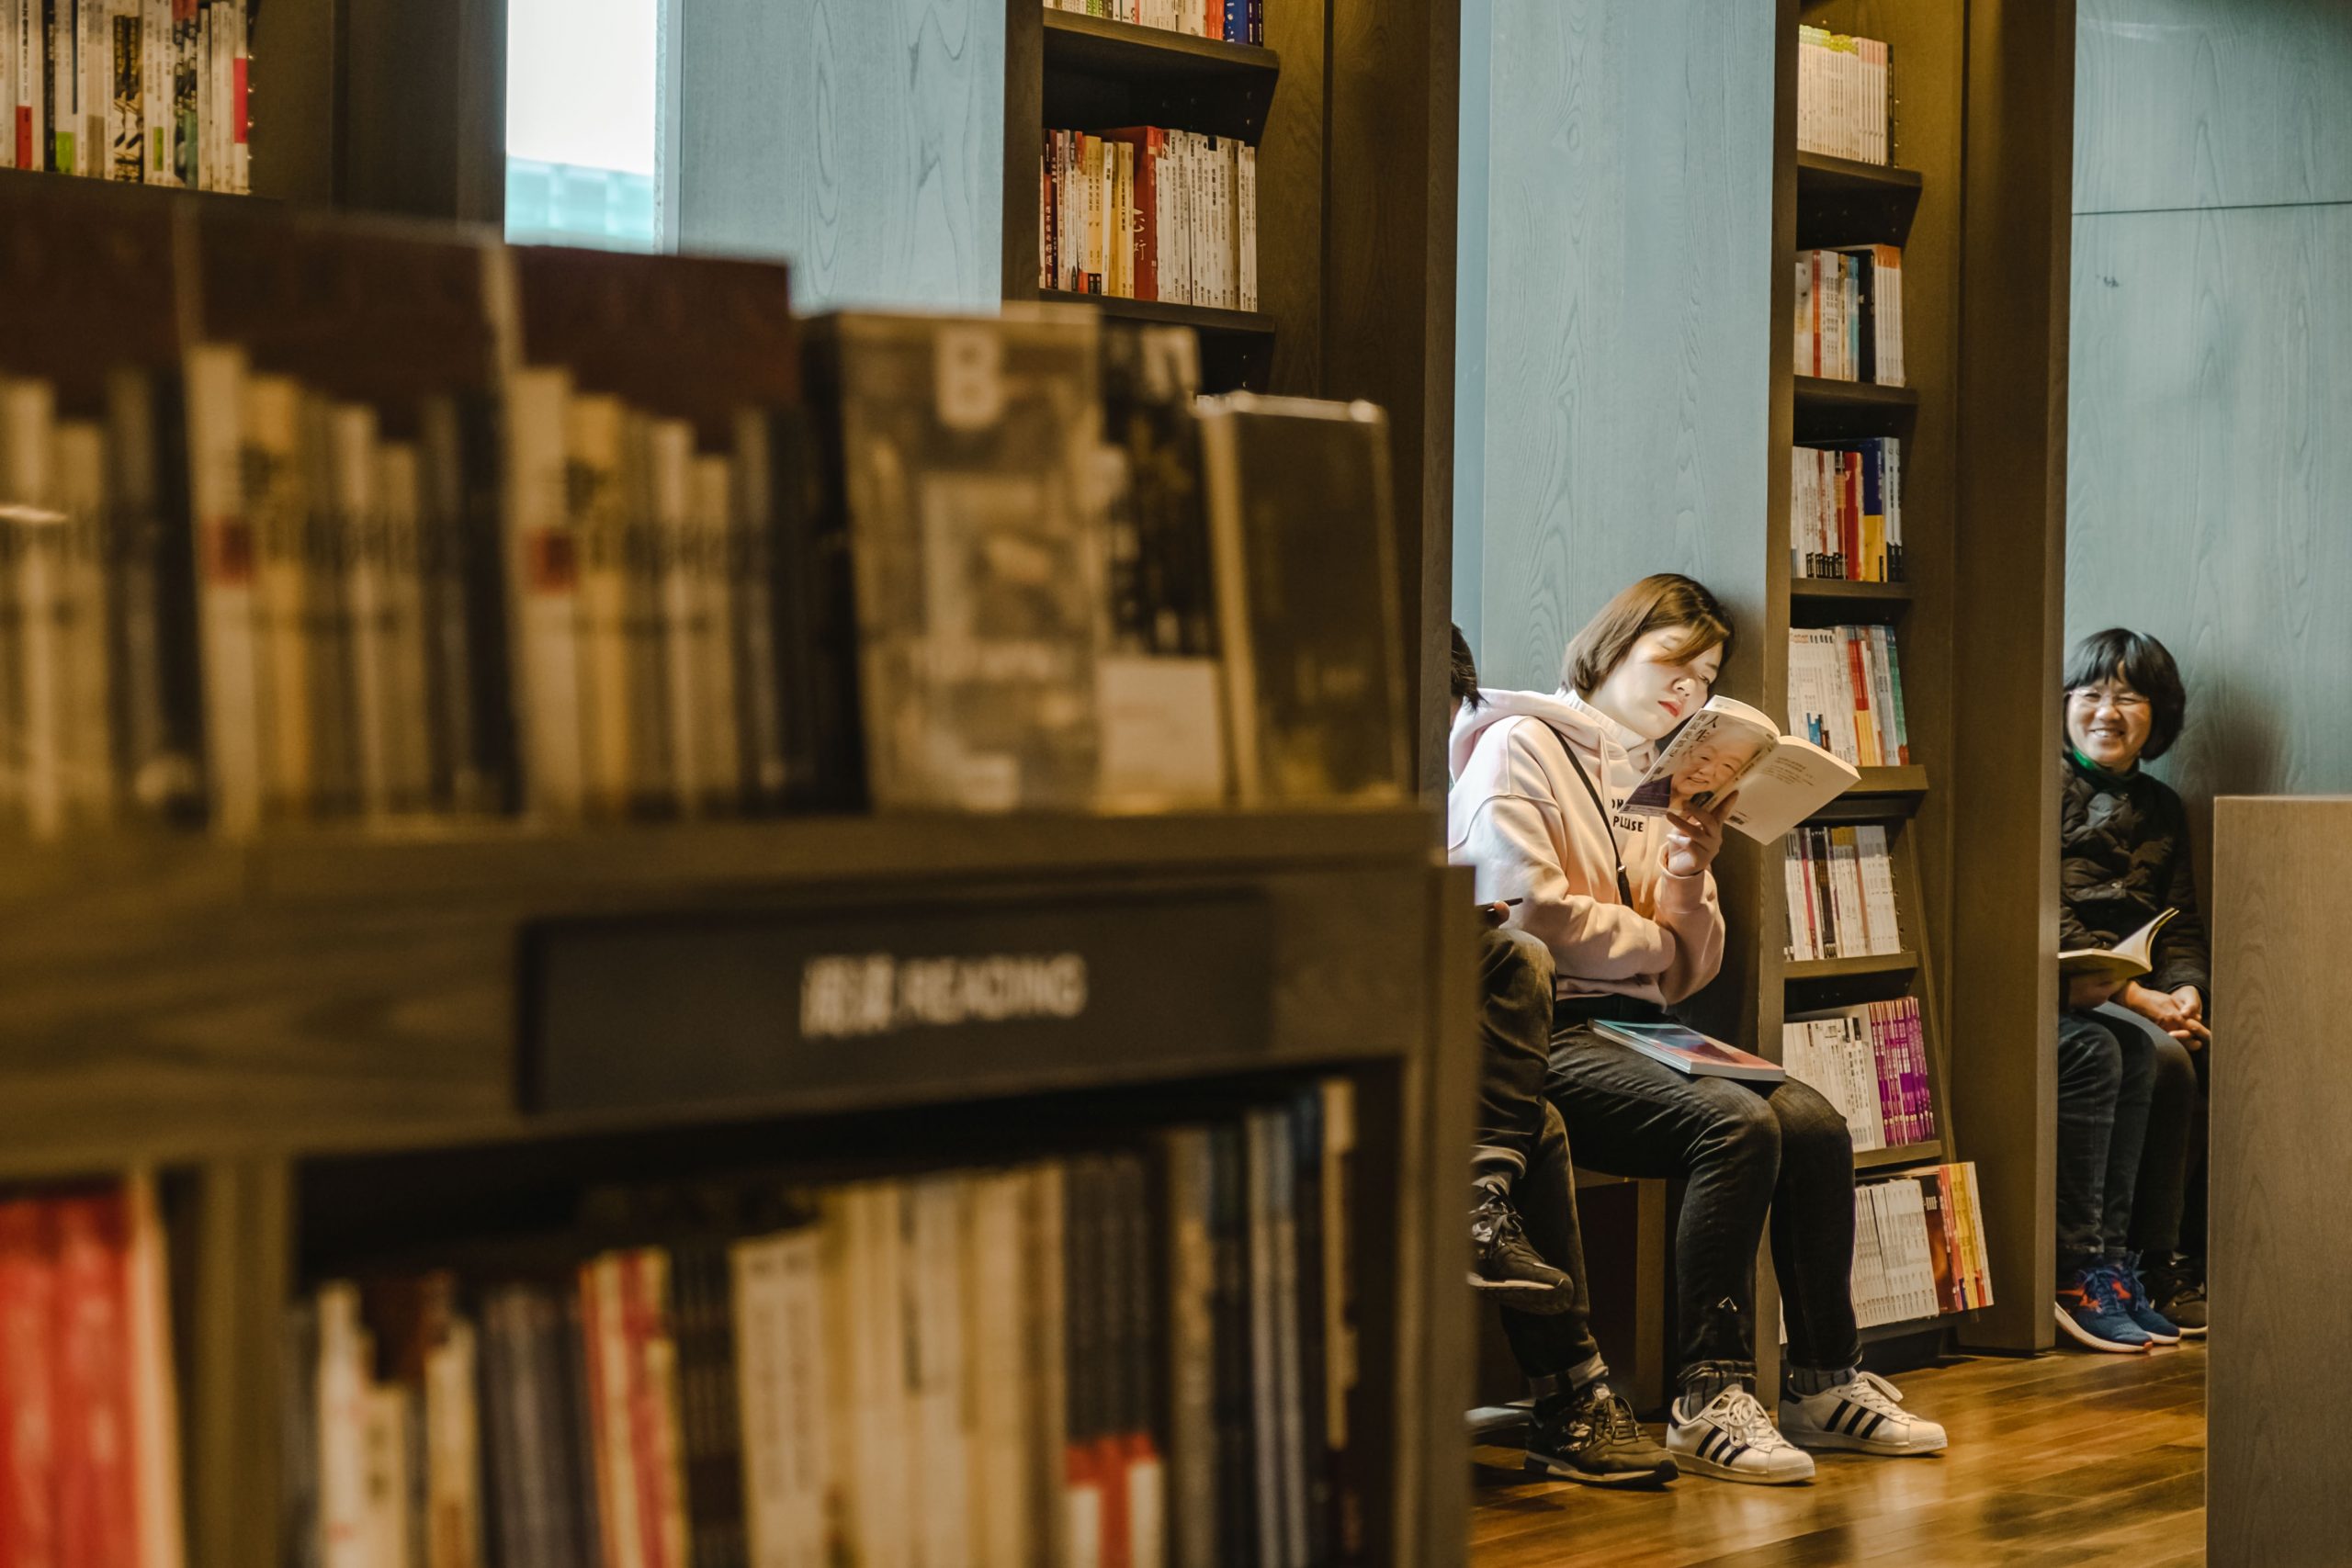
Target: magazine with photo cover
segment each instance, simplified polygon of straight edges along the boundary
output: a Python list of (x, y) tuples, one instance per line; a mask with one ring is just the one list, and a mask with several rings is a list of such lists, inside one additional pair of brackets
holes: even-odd
[(1857, 768), (1801, 737), (1784, 736), (1766, 714), (1728, 697), (1714, 696), (1678, 729), (1623, 802), (1625, 810), (1650, 815), (1702, 809), (1731, 794), (1738, 795), (1727, 823), (1760, 842), (1774, 842), (1860, 780)]

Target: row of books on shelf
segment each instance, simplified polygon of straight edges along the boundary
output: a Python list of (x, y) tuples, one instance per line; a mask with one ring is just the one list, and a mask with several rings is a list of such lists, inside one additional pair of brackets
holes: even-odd
[(1147, 126), (1095, 134), (1051, 130), (1045, 138), (1040, 232), (1041, 288), (1147, 300), (1250, 310), (1259, 307), (1256, 148), (1233, 139)]
[(1910, 763), (1911, 757), (1895, 631), (1882, 625), (1791, 629), (1789, 636), (1789, 727), (1792, 733), (1808, 739), (1857, 766), (1894, 766)]
[(249, 832), (266, 822), (522, 815), (548, 823), (802, 810), (1130, 810), (1404, 797), (1409, 793), (1385, 418), (1369, 406), (1236, 397), (1195, 401), (1198, 349), (1189, 331), (1108, 321), (1082, 306), (1010, 308), (1001, 317), (793, 316), (783, 268), (748, 262), (496, 246), (464, 232), (129, 197), (79, 182), (29, 182), (6, 192), (0, 293), (22, 305), (0, 322), (0, 822), (46, 836), (135, 818)]
[(1045, 8), (1085, 15), (1236, 44), (1263, 45), (1263, 0), (1046, 0)]
[(1826, 28), (1800, 25), (1798, 46), (1798, 111), (1797, 143), (1800, 150), (1883, 165), (1894, 163), (1892, 63), (1890, 46), (1884, 41), (1837, 33)]
[(0, 0), (0, 107), (7, 123), (0, 131), (0, 168), (67, 174), (131, 183), (241, 193), (250, 189), (248, 120), (250, 0)]
[(1879, 244), (1845, 249), (1801, 251), (1796, 260), (1793, 360), (1795, 375), (1895, 387), (1905, 386), (1900, 248)]
[(177, 1405), (169, 1315), (167, 1252), (153, 1183), (142, 1177), (111, 1184), (71, 1187), (0, 1201), (0, 1562), (98, 1568), (180, 1568), (185, 1560), (181, 1515)]
[(1902, 442), (1896, 437), (1873, 437), (1841, 443), (1800, 445), (1792, 449), (1792, 575), (1802, 579), (1899, 582), (1905, 579), (1902, 503)]
[(1939, 1134), (1925, 1041), (1917, 998), (1906, 997), (1791, 1019), (1783, 1024), (1782, 1066), (1789, 1076), (1811, 1086), (1845, 1116), (1858, 1153), (1932, 1142)]
[(643, 1235), (517, 1279), (511, 1240), (488, 1263), (329, 1282), (292, 1310), (286, 1339), (288, 1563), (361, 1568), (500, 1562), (510, 1568), (786, 1568), (921, 1562), (1004, 1568), (1076, 1562), (1137, 1568), (1336, 1564), (1361, 1560), (1367, 1455), (1354, 1441), (1356, 1359), (1347, 1218), (1354, 1102), (1342, 1080), (1205, 1125), (1171, 1128), (1129, 1147), (1023, 1165), (797, 1190), (748, 1183), (636, 1192), (598, 1205), (597, 1220)]
[(1787, 958), (1797, 962), (1896, 953), (1904, 950), (1895, 901), (1886, 829), (1882, 825), (1799, 827), (1783, 839), (1790, 927)]
[(1993, 1294), (1975, 1169), (1973, 1162), (1933, 1168), (1856, 1187), (1856, 1251), (1852, 1279), (1852, 1294), (1860, 1327), (1918, 1321), (1993, 1305)]

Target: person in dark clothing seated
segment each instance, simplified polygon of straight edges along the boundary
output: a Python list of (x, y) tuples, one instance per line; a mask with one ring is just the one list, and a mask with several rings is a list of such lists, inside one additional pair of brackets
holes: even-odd
[[(1500, 1303), (1506, 1337), (1536, 1397), (1526, 1458), (1528, 1469), (1595, 1485), (1658, 1485), (1678, 1474), (1676, 1461), (1643, 1432), (1629, 1405), (1607, 1382), (1608, 1370), (1589, 1325), (1590, 1309), (1566, 1125), (1560, 1112), (1544, 1099), (1554, 1011), (1555, 971), (1551, 952), (1539, 938), (1499, 924), (1502, 907), (1496, 906), (1482, 934), (1479, 1096), (1472, 1175), (1473, 1286)], [(1452, 716), (1480, 703), (1475, 660), (1458, 626), (1452, 636)]]
[(2109, 948), (2171, 909), (2154, 945), (2153, 973), (2120, 986), (2079, 976), (2070, 982), (2059, 1022), (2058, 1325), (2091, 1349), (2130, 1352), (2205, 1333), (2205, 1111), (2210, 1076), (2210, 954), (2197, 898), (2188, 818), (2179, 795), (2141, 765), (2162, 756), (2178, 737), (2186, 716), (2186, 691), (2171, 654), (2157, 638), (2118, 627), (2084, 638), (2065, 670), (2061, 837), (2061, 947)]

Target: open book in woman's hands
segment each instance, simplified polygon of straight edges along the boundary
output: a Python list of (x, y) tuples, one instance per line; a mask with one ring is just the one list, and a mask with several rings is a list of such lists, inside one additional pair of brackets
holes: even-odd
[(1857, 768), (1803, 738), (1785, 735), (1765, 713), (1728, 697), (1714, 696), (1683, 725), (1623, 803), (1625, 810), (1651, 814), (1702, 808), (1736, 791), (1739, 797), (1727, 823), (1760, 842), (1773, 843), (1860, 780)]
[(2153, 972), (2153, 945), (2158, 932), (2177, 911), (2167, 908), (2133, 934), (2110, 947), (2065, 950), (2059, 954), (2061, 977), (2093, 976), (2118, 986)]

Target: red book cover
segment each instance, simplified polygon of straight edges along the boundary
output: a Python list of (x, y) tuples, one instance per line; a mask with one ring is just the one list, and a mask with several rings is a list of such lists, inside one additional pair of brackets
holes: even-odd
[(28, 1199), (0, 1204), (0, 1560), (14, 1568), (62, 1568), (55, 1513), (52, 1433), (55, 1426), (56, 1394), (51, 1337), (54, 1278), (51, 1217), (46, 1205)]
[(1858, 743), (1858, 761), (1861, 766), (1877, 765), (1884, 760), (1880, 749), (1870, 699), (1872, 689), (1859, 641), (1849, 628), (1843, 640), (1855, 710)]
[(136, 1420), (132, 1396), (125, 1263), (129, 1246), (128, 1214), (122, 1193), (115, 1192), (59, 1198), (50, 1205), (56, 1241), (53, 1365), (56, 1374), (55, 1461), (60, 1560), (69, 1568), (125, 1568), (138, 1562), (138, 1499), (132, 1462)]
[(1134, 149), (1135, 259), (1134, 298), (1144, 300), (1157, 300), (1159, 297), (1159, 285), (1156, 183), (1159, 153), (1165, 148), (1166, 131), (1159, 127), (1129, 127), (1102, 132), (1106, 141), (1125, 143)]
[(629, 1372), (627, 1409), (639, 1503), (639, 1522), (646, 1568), (689, 1568), (671, 1551), (673, 1524), (684, 1518), (684, 1501), (677, 1483), (676, 1459), (669, 1436), (675, 1420), (663, 1408), (670, 1384), (661, 1374), (655, 1359), (667, 1354), (669, 1338), (661, 1262), (651, 1249), (637, 1248), (623, 1255), (624, 1324)]

